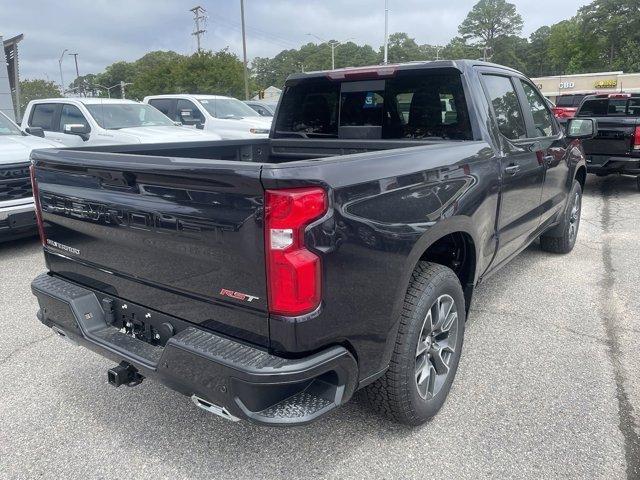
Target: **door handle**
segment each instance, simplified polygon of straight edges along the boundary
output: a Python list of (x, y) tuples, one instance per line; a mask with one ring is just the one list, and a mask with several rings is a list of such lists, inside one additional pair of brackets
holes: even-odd
[(505, 168), (505, 172), (508, 174), (513, 176), (517, 174), (520, 170), (520, 166), (518, 165), (510, 165)]

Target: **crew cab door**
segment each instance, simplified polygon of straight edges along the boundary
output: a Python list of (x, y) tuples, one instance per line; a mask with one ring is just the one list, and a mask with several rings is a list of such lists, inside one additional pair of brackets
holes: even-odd
[(517, 84), (518, 79), (501, 73), (482, 72), (482, 82), (491, 107), (493, 119), (499, 129), (502, 150), (501, 161), (502, 184), (500, 205), (497, 222), (498, 250), (493, 263), (497, 265), (519, 251), (528, 243), (539, 224), (539, 209), (545, 170), (544, 163), (539, 156), (540, 142), (530, 137), (527, 128)]
[(540, 205), (540, 225), (556, 218), (557, 214), (564, 206), (572, 185), (568, 178), (570, 173), (567, 152), (568, 142), (554, 118), (546, 102), (531, 83), (520, 77), (516, 82), (517, 89), (521, 95), (525, 119), (529, 136), (538, 143), (536, 153), (538, 161), (543, 163), (545, 172)]

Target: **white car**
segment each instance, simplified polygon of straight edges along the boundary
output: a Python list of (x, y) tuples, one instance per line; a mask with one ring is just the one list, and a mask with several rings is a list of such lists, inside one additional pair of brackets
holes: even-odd
[(70, 147), (76, 147), (90, 145), (99, 145), (220, 140), (220, 136), (212, 133), (193, 130), (176, 124), (158, 110), (148, 105), (130, 100), (94, 98), (57, 98), (30, 101), (23, 116), (22, 126), (25, 131), (41, 128), (44, 132), (45, 138), (59, 142)]
[(63, 145), (32, 135), (26, 134), (6, 116), (0, 112), (0, 241), (8, 240), (34, 234), (36, 230), (34, 207), (29, 170), (29, 158), (32, 150), (45, 148), (62, 147)]
[(177, 94), (173, 95), (161, 95), (144, 97), (143, 102), (152, 105), (171, 119), (182, 124), (217, 133), (224, 139), (267, 138), (270, 130), (272, 118), (261, 116), (250, 107), (241, 101), (231, 97), (212, 95), (198, 95)]

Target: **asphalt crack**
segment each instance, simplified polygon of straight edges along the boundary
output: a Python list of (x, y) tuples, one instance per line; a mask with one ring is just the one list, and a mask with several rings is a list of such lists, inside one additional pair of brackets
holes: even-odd
[[(615, 281), (611, 242), (603, 242), (602, 255), (604, 267), (604, 278), (601, 286), (600, 297), (608, 350), (608, 354), (613, 365), (616, 388), (616, 395), (618, 404), (619, 428), (623, 435), (626, 464), (626, 475), (629, 480), (635, 480), (640, 479), (640, 437), (634, 416), (633, 406), (625, 389), (625, 370), (621, 360), (622, 352), (617, 324), (618, 308), (614, 296)], [(614, 213), (612, 209), (610, 196), (614, 193), (611, 183), (604, 181), (601, 185), (601, 193), (603, 202), (602, 217), (602, 229), (605, 236), (609, 235), (616, 222), (612, 218)]]
[(55, 336), (57, 334), (53, 333), (45, 336), (32, 341), (21, 346), (12, 351), (7, 355), (4, 358), (0, 359), (0, 367), (7, 363), (13, 358), (21, 353), (26, 350), (37, 344), (45, 341)]

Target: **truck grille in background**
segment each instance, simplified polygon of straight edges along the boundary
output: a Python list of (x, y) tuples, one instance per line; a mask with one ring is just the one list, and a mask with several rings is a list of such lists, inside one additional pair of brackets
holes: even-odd
[(14, 164), (12, 165), (0, 165), (0, 202), (24, 198), (28, 198), (32, 196), (32, 188), (29, 173), (29, 164)]

